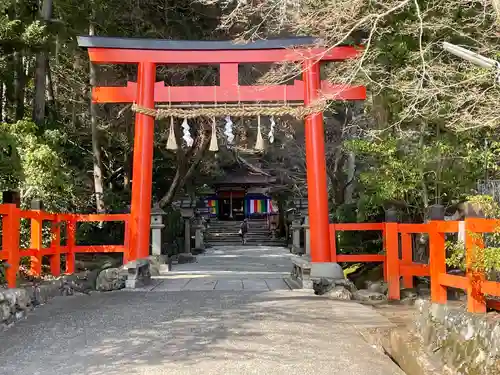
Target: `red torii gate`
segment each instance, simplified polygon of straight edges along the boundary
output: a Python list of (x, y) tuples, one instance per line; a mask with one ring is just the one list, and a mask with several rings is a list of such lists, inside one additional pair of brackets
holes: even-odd
[[(156, 102), (176, 103), (197, 102), (201, 103), (208, 102), (224, 103), (236, 102), (303, 101), (306, 106), (313, 104), (320, 97), (335, 100), (366, 100), (366, 89), (362, 86), (333, 85), (320, 79), (320, 61), (337, 61), (356, 57), (360, 53), (355, 47), (343, 46), (332, 48), (306, 48), (317, 44), (317, 39), (306, 37), (266, 40), (243, 44), (236, 44), (230, 41), (184, 41), (98, 37), (78, 37), (79, 46), (87, 49), (92, 63), (138, 64), (138, 74), (137, 83), (129, 82), (126, 87), (94, 87), (92, 93), (92, 100), (97, 103), (135, 103), (139, 106), (153, 109)], [(327, 186), (325, 156), (323, 114), (319, 112), (306, 117), (305, 124), (306, 157), (311, 243), (311, 259), (313, 263), (331, 263)], [(130, 229), (130, 260), (149, 256), (150, 216), (152, 193), (152, 172), (154, 129), (154, 118), (140, 113), (136, 113), (133, 160), (133, 175)], [(278, 62), (303, 62), (303, 81), (296, 80), (293, 85), (240, 86), (238, 80), (238, 64), (243, 63), (273, 63)], [(210, 86), (166, 87), (164, 82), (156, 82), (156, 68), (157, 64), (173, 64), (220, 65), (220, 86)]]

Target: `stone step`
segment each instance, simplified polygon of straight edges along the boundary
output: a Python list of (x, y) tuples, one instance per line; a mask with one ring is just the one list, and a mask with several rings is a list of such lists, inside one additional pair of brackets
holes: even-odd
[[(206, 231), (205, 236), (215, 236), (219, 237), (224, 236), (239, 236), (239, 235), (238, 231), (230, 231), (226, 232), (207, 232)], [(269, 236), (272, 234), (269, 232), (250, 232), (246, 234), (248, 235), (251, 236), (255, 235), (258, 236)]]
[[(230, 237), (226, 236), (227, 237), (207, 237), (204, 239), (208, 242), (215, 241), (219, 242), (232, 241), (239, 241), (242, 239), (238, 236), (234, 236)], [(254, 237), (256, 236), (250, 237), (250, 236), (246, 238), (249, 240), (262, 241), (273, 240), (271, 236), (261, 237)]]
[[(230, 228), (234, 229), (236, 228), (240, 228), (240, 225), (215, 225), (209, 224), (209, 229), (223, 229)], [(268, 227), (263, 225), (261, 226), (260, 224), (259, 226), (249, 225), (249, 228), (252, 229), (268, 229)]]
[[(239, 234), (237, 231), (234, 231), (230, 232), (207, 232), (206, 231), (205, 236), (215, 236), (219, 237), (224, 236), (239, 236)], [(247, 233), (247, 236), (271, 236), (271, 233), (269, 232), (251, 232)]]
[[(232, 230), (209, 230), (206, 232), (204, 233), (209, 234), (223, 235), (227, 234), (229, 235), (232, 234), (237, 234), (239, 233), (239, 229), (236, 229)], [(258, 235), (266, 234), (266, 235), (271, 233), (270, 231), (266, 230), (252, 230), (247, 233), (249, 234), (260, 234)]]
[[(277, 247), (282, 247), (284, 246), (284, 242), (280, 241), (267, 241), (269, 242), (257, 241), (253, 242), (251, 241), (247, 241), (246, 245), (252, 245), (257, 246), (257, 245)], [(236, 241), (232, 242), (228, 241), (226, 242), (212, 242), (206, 243), (209, 245), (213, 247), (222, 246), (242, 246), (241, 241), (236, 242)]]

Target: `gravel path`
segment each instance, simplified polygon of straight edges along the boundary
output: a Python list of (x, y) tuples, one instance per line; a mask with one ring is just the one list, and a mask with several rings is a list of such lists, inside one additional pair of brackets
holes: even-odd
[[(199, 263), (178, 266), (176, 270), (161, 278), (147, 291), (97, 293), (90, 296), (60, 297), (37, 309), (28, 318), (2, 334), (0, 342), (0, 374), (63, 375), (150, 375), (169, 374), (238, 375), (251, 374), (272, 375), (276, 374), (353, 375), (403, 375), (402, 371), (388, 358), (378, 352), (363, 340), (358, 332), (366, 328), (390, 325), (389, 321), (370, 308), (353, 303), (332, 302), (305, 291), (290, 290), (282, 279), (289, 262), (287, 250), (276, 248), (219, 248), (199, 257)], [(245, 272), (245, 262), (250, 265)], [(261, 280), (267, 280), (264, 288)]]

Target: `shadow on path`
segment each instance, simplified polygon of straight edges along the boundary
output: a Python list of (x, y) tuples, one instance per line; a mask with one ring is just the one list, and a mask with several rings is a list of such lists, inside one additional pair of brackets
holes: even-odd
[(297, 292), (237, 293), (211, 291), (207, 292), (142, 293), (120, 292), (60, 298), (37, 310), (30, 318), (2, 334), (0, 345), (1, 374), (71, 375), (186, 374), (303, 374), (307, 372), (313, 374), (383, 375), (402, 374), (392, 362), (363, 341), (356, 332), (357, 324), (364, 321), (371, 325), (388, 324), (369, 308), (349, 303), (332, 303), (321, 298)]
[[(396, 365), (365, 342), (358, 333), (359, 329), (378, 326), (390, 325), (388, 320), (367, 307), (352, 303), (333, 302), (304, 291), (277, 290), (273, 291), (158, 291), (148, 292), (126, 292), (96, 293), (90, 296), (59, 297), (53, 300), (30, 315), (28, 320), (17, 323), (13, 328), (2, 334), (0, 342), (0, 375), (150, 375), (163, 374), (242, 375), (246, 374), (279, 375), (309, 374), (320, 375), (403, 375)], [(291, 271), (290, 255), (286, 249), (258, 247), (236, 247), (230, 248), (211, 249), (199, 258), (199, 263), (180, 265), (168, 274), (184, 278), (190, 273), (202, 272), (215, 279), (235, 273), (238, 278), (251, 274), (258, 279), (259, 272), (269, 277), (281, 278), (281, 273)]]

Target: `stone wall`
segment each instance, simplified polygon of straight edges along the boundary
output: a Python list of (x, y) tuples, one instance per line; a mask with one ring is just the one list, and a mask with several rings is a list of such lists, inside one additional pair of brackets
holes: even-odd
[(0, 331), (8, 327), (16, 321), (25, 317), (27, 311), (32, 307), (32, 301), (26, 289), (4, 289), (0, 291)]
[(466, 312), (464, 306), (458, 306), (434, 304), (424, 300), (418, 300), (417, 305), (419, 312), (416, 321), (416, 331), (421, 337), (429, 353), (439, 357), (441, 361), (453, 374), (466, 375), (495, 375), (500, 374), (500, 317), (497, 313), (487, 314), (471, 314)]

